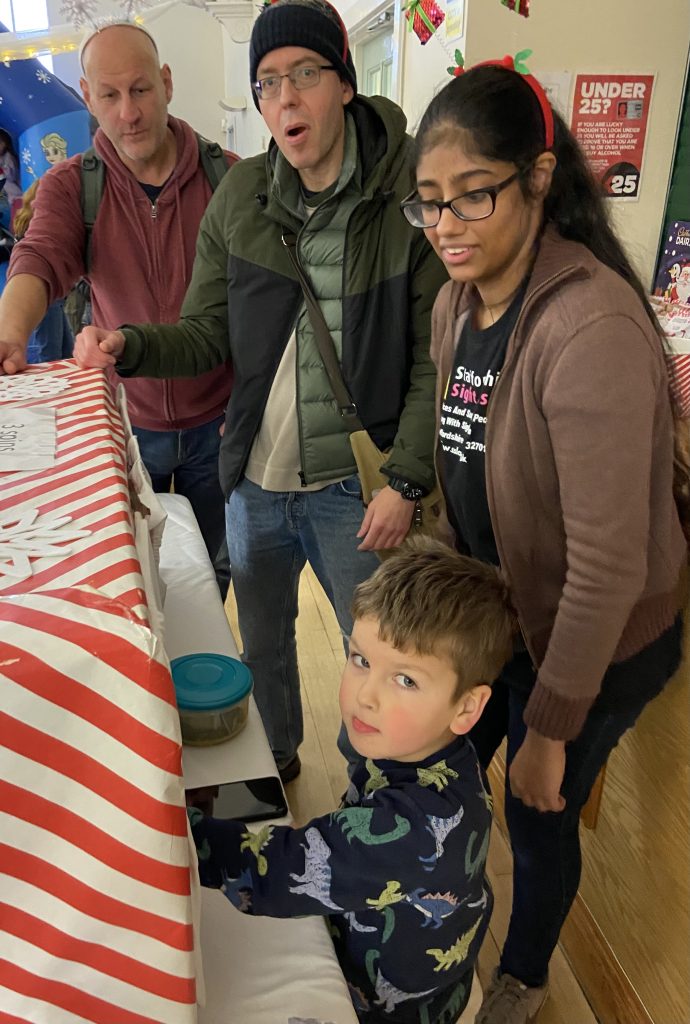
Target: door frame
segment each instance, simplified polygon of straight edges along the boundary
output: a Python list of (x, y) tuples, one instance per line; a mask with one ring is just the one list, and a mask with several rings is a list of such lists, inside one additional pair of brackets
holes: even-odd
[[(392, 100), (401, 106), (402, 94), (402, 77), (404, 61), (404, 20), (400, 4), (393, 0), (377, 0), (371, 7), (368, 12), (351, 26), (348, 30), (351, 48), (354, 50), (368, 41), (368, 26), (375, 22), (381, 14), (388, 10), (393, 12), (393, 29)], [(357, 55), (353, 53), (356, 62)]]

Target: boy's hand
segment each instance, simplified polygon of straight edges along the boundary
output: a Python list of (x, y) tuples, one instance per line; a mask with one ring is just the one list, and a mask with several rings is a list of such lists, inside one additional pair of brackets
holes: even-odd
[(525, 739), (515, 755), (510, 767), (509, 778), (511, 793), (527, 806), (532, 807), (542, 812), (559, 812), (563, 810), (566, 802), (560, 793), (564, 775), (566, 754), (564, 741), (550, 739), (528, 729)]
[(103, 368), (114, 365), (125, 349), (125, 337), (121, 331), (115, 331), (91, 326), (87, 326), (76, 336), (74, 351), (74, 357), (79, 367), (83, 369), (92, 367)]

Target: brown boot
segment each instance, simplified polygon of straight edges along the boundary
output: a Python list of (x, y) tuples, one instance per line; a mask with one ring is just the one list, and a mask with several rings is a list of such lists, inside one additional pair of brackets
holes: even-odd
[(484, 995), (483, 1001), (475, 1020), (475, 1024), (534, 1024), (548, 994), (548, 984), (538, 988), (528, 987), (508, 973), (500, 974), (496, 968), (491, 983)]

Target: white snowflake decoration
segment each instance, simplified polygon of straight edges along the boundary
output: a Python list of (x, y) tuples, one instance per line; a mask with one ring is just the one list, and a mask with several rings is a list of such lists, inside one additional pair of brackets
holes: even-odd
[(93, 24), (98, 5), (97, 0), (64, 0), (59, 10), (60, 15), (74, 24), (76, 28), (81, 28), (88, 23)]
[(23, 163), (28, 166), (31, 162), (32, 155), (31, 150), (26, 146), (22, 151), (22, 155), (21, 153)]
[(151, 6), (150, 0), (120, 0), (120, 5), (127, 19), (133, 19), (137, 13)]
[(42, 68), (35, 71), (37, 80), (43, 84), (49, 84), (52, 80), (50, 74), (44, 69)]
[(32, 400), (51, 397), (64, 391), (70, 386), (70, 382), (66, 378), (39, 374), (23, 375), (0, 377), (0, 404), (17, 401)]
[(39, 516), (38, 509), (30, 509), (20, 513), (6, 513), (0, 517), (0, 573), (19, 581), (29, 578), (32, 574), (31, 558), (55, 557), (62, 558), (72, 553), (72, 548), (63, 545), (91, 536), (91, 530), (64, 529), (73, 519), (69, 516), (51, 518), (47, 516)]

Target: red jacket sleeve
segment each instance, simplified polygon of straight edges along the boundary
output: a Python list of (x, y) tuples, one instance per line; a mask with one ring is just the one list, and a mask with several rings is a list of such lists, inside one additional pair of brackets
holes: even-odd
[(85, 273), (84, 259), (85, 233), (80, 199), (81, 189), (80, 164), (81, 159), (79, 155), (53, 168), (43, 176), (33, 206), (33, 215), (26, 234), (13, 249), (7, 279), (19, 274), (30, 274), (43, 280), (47, 284), (49, 304), (66, 295), (73, 286)]

